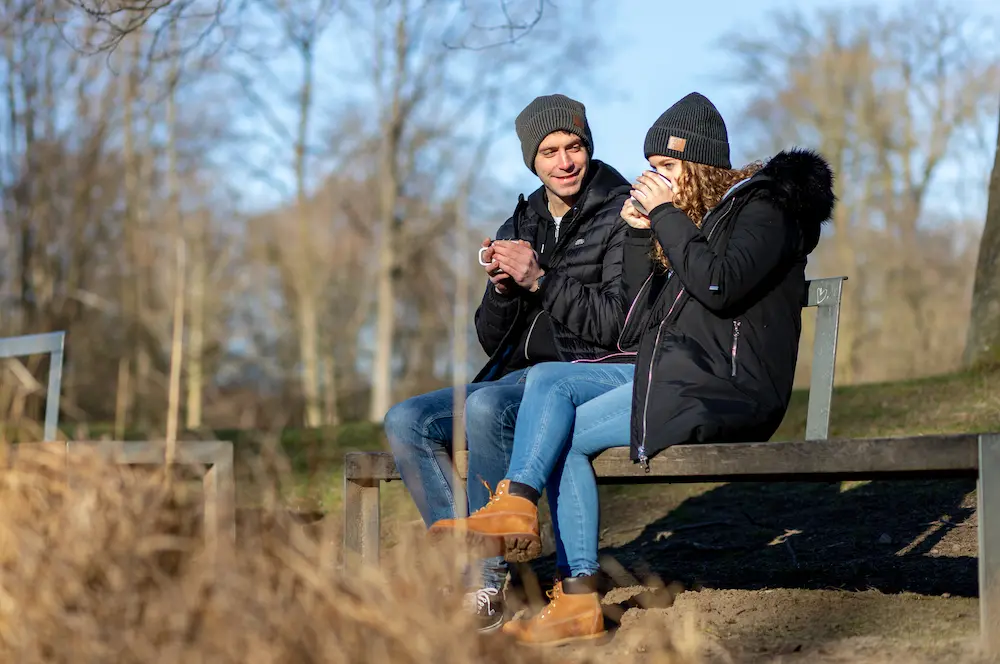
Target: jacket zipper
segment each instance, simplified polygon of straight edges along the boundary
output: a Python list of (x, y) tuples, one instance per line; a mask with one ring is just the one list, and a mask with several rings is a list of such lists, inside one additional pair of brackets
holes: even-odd
[(653, 353), (650, 359), (650, 364), (648, 372), (646, 391), (644, 402), (643, 415), (643, 432), (642, 441), (638, 449), (639, 461), (646, 473), (650, 473), (649, 461), (645, 451), (645, 443), (647, 435), (648, 420), (647, 417), (649, 397), (652, 376), (655, 364), (656, 350), (658, 347), (664, 323), (668, 320), (684, 292), (684, 288), (681, 288), (663, 320), (659, 323), (657, 334), (654, 341)]
[(739, 319), (734, 319), (733, 324), (733, 337), (731, 349), (731, 376), (736, 378), (737, 372), (737, 362), (738, 342), (740, 334), (741, 322)]
[(720, 226), (722, 222), (728, 214), (732, 211), (736, 199), (730, 199), (730, 203), (729, 206), (723, 214), (719, 218), (710, 230), (708, 235), (707, 240), (710, 240), (716, 229)]
[[(560, 240), (560, 233), (556, 231), (555, 242), (551, 249), (553, 261), (549, 265), (550, 269), (559, 265), (561, 261), (557, 261), (559, 257), (556, 253), (566, 242), (570, 236), (569, 230), (573, 230), (572, 226), (576, 219), (579, 209), (576, 205), (564, 214), (560, 227), (562, 231)], [(544, 253), (544, 240), (542, 246), (542, 253)]]
[(525, 341), (525, 360), (529, 360), (528, 351), (530, 341), (530, 337), (532, 333), (536, 323), (538, 319), (544, 312), (539, 312), (535, 317), (532, 322), (527, 334)]
[(628, 311), (620, 334), (618, 340), (617, 347), (619, 351), (623, 353), (627, 352), (622, 347), (622, 341), (632, 314), (638, 301), (646, 287), (650, 282), (653, 276), (653, 272), (651, 272), (632, 301)]
[[(666, 315), (659, 325), (650, 360), (643, 411), (643, 426), (642, 439), (638, 451), (639, 462), (647, 475), (650, 471), (649, 462), (645, 449), (648, 424), (647, 415), (652, 376), (655, 365), (656, 354), (663, 326), (669, 319), (685, 290), (682, 286)], [(728, 214), (732, 210), (735, 200), (731, 198), (729, 207), (720, 217), (709, 232), (707, 240), (711, 240), (713, 234)]]

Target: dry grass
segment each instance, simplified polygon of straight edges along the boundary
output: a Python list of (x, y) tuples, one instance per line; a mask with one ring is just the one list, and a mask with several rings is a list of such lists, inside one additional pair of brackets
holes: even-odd
[[(460, 560), (444, 551), (430, 551), (421, 540), (409, 540), (387, 553), (382, 570), (367, 567), (345, 574), (338, 558), (339, 527), (332, 522), (314, 534), (283, 519), (280, 512), (267, 513), (258, 528), (241, 532), (236, 552), (207, 549), (200, 532), (201, 502), (180, 495), (162, 472), (137, 472), (88, 457), (67, 461), (57, 448), (23, 446), (2, 449), (6, 470), (0, 474), (0, 662), (201, 662), (250, 664), (280, 662), (502, 662), (506, 664), (591, 659), (597, 651), (539, 651), (516, 646), (502, 636), (478, 637), (461, 605), (461, 594), (441, 590), (458, 587)], [(678, 641), (662, 631), (641, 647), (643, 662), (699, 662), (699, 639), (690, 627)]]

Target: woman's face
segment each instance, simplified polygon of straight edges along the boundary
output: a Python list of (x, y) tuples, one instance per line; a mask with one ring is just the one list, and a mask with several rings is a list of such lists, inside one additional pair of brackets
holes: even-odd
[(672, 157), (659, 155), (652, 155), (649, 159), (649, 163), (652, 169), (664, 176), (670, 183), (672, 190), (677, 191), (678, 183), (682, 170), (682, 161)]

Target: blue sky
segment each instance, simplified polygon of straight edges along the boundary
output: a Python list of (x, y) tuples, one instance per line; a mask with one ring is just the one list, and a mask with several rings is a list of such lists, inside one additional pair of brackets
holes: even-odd
[[(796, 5), (785, 0), (619, 0), (612, 2), (599, 1), (596, 19), (600, 21), (608, 43), (590, 80), (563, 92), (585, 102), (595, 142), (595, 156), (615, 166), (629, 179), (646, 167), (642, 149), (645, 132), (658, 115), (690, 91), (698, 91), (710, 98), (720, 110), (729, 128), (734, 164), (766, 156), (746, 153), (741, 143), (738, 123), (742, 105), (738, 93), (723, 79), (729, 57), (717, 47), (720, 39), (738, 29), (749, 31), (767, 30), (768, 15), (777, 10), (787, 11)], [(510, 134), (498, 143), (493, 154), (502, 177), (518, 190), (528, 192), (537, 187), (539, 183), (523, 165), (512, 127)], [(981, 191), (977, 184), (953, 211), (975, 215), (985, 210), (985, 174)], [(958, 4), (984, 16), (1000, 14), (1000, 0), (956, 0)], [(855, 0), (810, 0), (798, 4), (798, 8), (830, 9), (866, 5)], [(656, 69), (662, 53), (667, 51), (687, 56), (666, 72)], [(902, 0), (878, 0), (886, 10), (902, 4)], [(647, 66), (652, 73), (651, 85), (643, 80)]]
[[(606, 39), (595, 65), (569, 87), (546, 90), (570, 95), (585, 102), (595, 141), (595, 156), (614, 166), (630, 179), (647, 166), (641, 150), (646, 130), (659, 114), (690, 91), (699, 91), (713, 100), (729, 126), (734, 164), (766, 156), (746, 153), (747, 138), (738, 128), (744, 100), (725, 78), (729, 55), (719, 48), (720, 39), (736, 30), (769, 32), (769, 14), (796, 6), (784, 0), (594, 0), (594, 17)], [(261, 208), (286, 203), (292, 190), (286, 142), (279, 141), (282, 152), (271, 154), (260, 145), (268, 141), (239, 142), (236, 160), (253, 160), (283, 185), (284, 194), (237, 168), (227, 169), (247, 208)], [(492, 232), (512, 209), (516, 192), (530, 192), (539, 186), (538, 179), (525, 168), (513, 130), (513, 114), (507, 121), (508, 128), (491, 151), (488, 176), (510, 191), (509, 206), (497, 211), (497, 219), (477, 219), (475, 223)], [(320, 115), (328, 113), (345, 84), (350, 85), (349, 65), (340, 57), (346, 52), (356, 56), (347, 39), (338, 38), (324, 47), (317, 74), (317, 110)], [(952, 176), (969, 181), (968, 192), (945, 197), (950, 210), (977, 219), (985, 208), (985, 183), (989, 171), (986, 159), (970, 176), (961, 172), (962, 166), (951, 166)], [(293, 86), (298, 74), (295, 61), (271, 61), (276, 82)], [(237, 116), (234, 120), (248, 138), (269, 134), (265, 121)], [(953, 0), (958, 4), (984, 16), (997, 13), (1000, 0)], [(862, 4), (852, 0), (809, 0), (798, 4), (800, 9), (839, 9)], [(295, 126), (292, 100), (286, 95), (285, 103), (273, 109), (287, 127)], [(889, 10), (906, 0), (870, 0)], [(509, 100), (519, 109), (530, 101), (532, 94)], [(480, 360), (478, 344), (469, 345), (473, 363)], [(559, 7), (571, 9), (578, 0), (558, 0)], [(264, 82), (261, 90), (273, 96), (281, 94)], [(665, 56), (676, 54), (672, 65), (664, 68)], [(522, 94), (513, 88), (511, 96)]]
[[(768, 156), (745, 152), (750, 137), (741, 132), (740, 119), (743, 103), (738, 90), (725, 78), (731, 57), (718, 46), (720, 41), (735, 30), (770, 33), (770, 14), (794, 8), (787, 0), (593, 0), (593, 17), (605, 38), (595, 64), (568, 86), (547, 90), (571, 95), (586, 104), (595, 142), (595, 156), (611, 164), (631, 179), (646, 166), (641, 150), (646, 130), (661, 112), (690, 91), (701, 91), (717, 105), (729, 128), (734, 165)], [(286, 142), (279, 155), (269, 154), (260, 141), (240, 142), (238, 159), (255, 161), (284, 192), (235, 168), (230, 173), (247, 209), (260, 209), (287, 202), (293, 189)], [(942, 177), (959, 183), (963, 189), (943, 203), (938, 198), (931, 204), (946, 207), (950, 213), (976, 218), (985, 211), (985, 185), (991, 159), (980, 159), (962, 164), (951, 163), (942, 169)], [(329, 35), (333, 41), (324, 44), (317, 71), (317, 112), (323, 116), (334, 104), (335, 96), (351, 78), (345, 57), (357, 56), (349, 36)], [(507, 121), (508, 128), (492, 149), (488, 175), (512, 192), (531, 192), (540, 182), (524, 167), (511, 116)], [(293, 87), (298, 75), (297, 63), (286, 56), (270, 62), (276, 82)], [(957, 5), (981, 15), (1000, 17), (1000, 0), (952, 0)], [(808, 0), (809, 10), (840, 9), (873, 4), (854, 0)], [(268, 135), (267, 123), (259, 118), (236, 118), (240, 129), (249, 137)], [(287, 127), (294, 127), (294, 110), (289, 92), (273, 109)], [(532, 99), (513, 88), (510, 101), (520, 109)], [(890, 11), (907, 0), (877, 0), (880, 7)], [(560, 11), (571, 11), (578, 0), (557, 0)], [(273, 99), (277, 93), (264, 83), (260, 90)], [(482, 220), (485, 226), (495, 226), (490, 220)], [(324, 95), (325, 90), (334, 91), (334, 96)]]

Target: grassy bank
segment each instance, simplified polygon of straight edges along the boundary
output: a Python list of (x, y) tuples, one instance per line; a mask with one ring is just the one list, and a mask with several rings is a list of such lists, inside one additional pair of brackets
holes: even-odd
[[(1000, 431), (1000, 368), (944, 375), (908, 381), (837, 388), (834, 392), (830, 434), (834, 437), (863, 437), (958, 432)], [(332, 511), (340, 509), (343, 488), (342, 462), (345, 452), (356, 450), (386, 450), (387, 446), (380, 426), (365, 422), (355, 422), (322, 429), (288, 429), (269, 437), (259, 432), (233, 429), (221, 429), (185, 434), (189, 438), (213, 437), (235, 443), (240, 505), (247, 506), (259, 504), (261, 497), (256, 487), (254, 461), (272, 444), (276, 444), (288, 460), (292, 479), (284, 487), (285, 498), (293, 508), (308, 511)], [(804, 434), (807, 409), (808, 391), (794, 391), (788, 413), (774, 440), (800, 439)], [(401, 483), (385, 484), (383, 496), (383, 511), (388, 521), (416, 519), (416, 515)], [(625, 497), (651, 491), (662, 491), (662, 487), (611, 487), (601, 487), (606, 498)], [(701, 491), (699, 486), (690, 486), (671, 489), (684, 494)], [(96, 438), (107, 432), (96, 426), (89, 431), (89, 437)], [(134, 432), (125, 435), (126, 439), (142, 439), (144, 435)]]
[[(843, 387), (835, 390), (832, 407), (831, 437), (899, 436), (913, 434), (1000, 431), (1000, 369), (951, 374), (901, 382)], [(290, 459), (297, 479), (289, 494), (299, 506), (310, 509), (339, 510), (342, 491), (342, 459), (345, 452), (353, 450), (383, 450), (386, 446), (380, 427), (367, 423), (353, 423), (325, 431), (287, 430), (281, 435), (281, 444)], [(808, 395), (806, 390), (794, 392), (787, 416), (774, 439), (786, 440), (804, 437)], [(416, 519), (416, 515), (400, 483), (385, 484), (383, 511), (387, 518)], [(214, 434), (220, 438), (237, 442), (238, 458), (251, 459), (261, 445), (249, 433), (221, 429)], [(662, 487), (612, 487), (601, 487), (607, 499), (650, 491), (663, 491)], [(701, 491), (699, 485), (672, 489), (684, 493)], [(244, 500), (253, 501), (252, 491), (243, 493)]]

